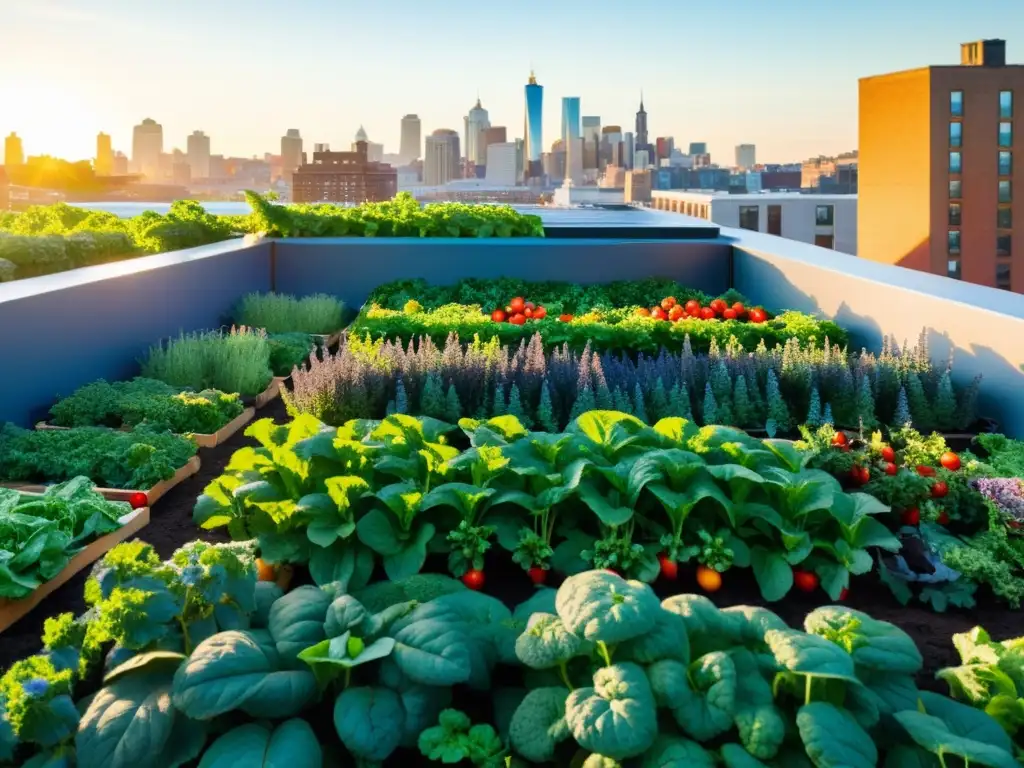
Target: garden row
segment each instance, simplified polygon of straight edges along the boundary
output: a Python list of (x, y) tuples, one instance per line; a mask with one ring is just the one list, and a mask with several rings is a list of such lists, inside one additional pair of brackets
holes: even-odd
[(233, 217), (210, 214), (196, 201), (175, 201), (166, 215), (149, 211), (126, 220), (107, 212), (76, 208), (63, 203), (32, 207), (23, 213), (0, 212), (0, 282), (41, 275), (148, 254), (167, 252), (217, 242), (247, 234), (292, 237), (544, 237), (539, 217), (522, 214), (507, 206), (472, 206), (454, 203), (420, 205), (407, 193), (400, 193), (394, 200), (345, 208), (327, 204), (282, 206), (254, 193), (245, 194), (252, 213)]

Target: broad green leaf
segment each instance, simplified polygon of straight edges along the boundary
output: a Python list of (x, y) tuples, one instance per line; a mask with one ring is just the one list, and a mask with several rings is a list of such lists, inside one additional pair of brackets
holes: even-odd
[(275, 643), (283, 664), (302, 670), (305, 666), (295, 661), (299, 652), (325, 638), (324, 622), (327, 611), (332, 601), (330, 595), (325, 591), (310, 585), (304, 585), (293, 590), (276, 601), (271, 608), (268, 619), (268, 629)]
[(972, 764), (984, 765), (990, 768), (1012, 768), (1020, 764), (1013, 758), (1013, 744), (1008, 735), (992, 717), (981, 711), (931, 692), (920, 692), (920, 711), (905, 711), (896, 713), (895, 718), (917, 744), (942, 759), (948, 755), (955, 755)]
[(677, 722), (686, 734), (699, 741), (709, 741), (731, 729), (737, 710), (737, 676), (735, 666), (730, 657), (721, 651), (706, 654), (693, 662), (689, 669), (688, 678), (693, 687), (688, 684), (678, 687), (678, 697), (669, 705)]
[(837, 606), (827, 606), (813, 611), (805, 618), (804, 627), (807, 632), (820, 636), (838, 645), (848, 652), (858, 667), (878, 671), (914, 675), (923, 667), (923, 659), (914, 642), (904, 631), (887, 622), (876, 620), (862, 612)]
[(567, 631), (559, 617), (555, 615), (544, 613), (534, 613), (529, 619), (526, 630), (519, 635), (515, 643), (516, 656), (525, 665), (533, 669), (547, 669), (566, 663), (579, 652), (583, 643), (578, 637)]
[(806, 459), (806, 454), (795, 447), (792, 441), (777, 439), (767, 439), (762, 441), (763, 445), (777, 457), (787, 470), (794, 472), (799, 472), (803, 466)]
[(383, 562), (386, 575), (391, 581), (399, 581), (419, 573), (425, 564), (428, 552), (428, 546), (435, 535), (435, 526), (431, 523), (423, 523), (412, 531), (412, 535), (402, 541), (399, 549), (393, 553), (384, 555)]
[(628, 581), (604, 571), (591, 571), (567, 578), (558, 591), (556, 599), (557, 612), (568, 631), (587, 640), (615, 644), (644, 634), (654, 627), (659, 606), (657, 598), (649, 587), (639, 582)]
[(629, 662), (600, 668), (594, 673), (594, 687), (579, 688), (570, 693), (565, 706), (565, 721), (575, 740), (585, 749), (619, 760), (643, 754), (654, 742), (658, 734), (657, 716), (654, 699), (650, 686), (642, 668)]
[(633, 516), (633, 508), (628, 506), (616, 506), (610, 503), (606, 494), (589, 482), (583, 481), (579, 487), (579, 497), (590, 509), (604, 525), (616, 527), (626, 524)]
[(664, 438), (671, 444), (682, 446), (686, 444), (690, 439), (698, 434), (699, 429), (693, 422), (681, 417), (666, 417), (655, 423), (653, 429), (658, 435)]
[(800, 708), (797, 715), (797, 726), (808, 755), (818, 768), (874, 768), (878, 762), (878, 753), (872, 738), (854, 719), (830, 704), (822, 702), (813, 702)]
[(374, 565), (373, 551), (358, 541), (336, 541), (332, 546), (325, 548), (314, 548), (309, 559), (309, 571), (316, 585), (338, 584), (342, 590), (359, 590), (366, 586), (371, 578)]
[(450, 686), (467, 681), (471, 673), (471, 656), (463, 631), (450, 623), (436, 619), (426, 619), (413, 622), (397, 630), (394, 635), (395, 645), (392, 652), (392, 659), (400, 670), (413, 682), (435, 686)]
[(405, 714), (401, 699), (395, 691), (381, 687), (355, 687), (344, 690), (335, 702), (334, 719), (335, 728), (343, 744), (357, 759), (383, 761), (399, 746), (404, 726)]
[(472, 519), (478, 509), (491, 497), (497, 492), (494, 488), (483, 488), (465, 483), (444, 483), (434, 488), (423, 497), (420, 509), (424, 511), (439, 506), (447, 506), (456, 510), (462, 519)]
[(789, 592), (793, 585), (793, 573), (791, 567), (780, 553), (758, 546), (751, 548), (751, 566), (763, 597), (766, 601), (773, 602), (779, 600)]
[(399, 536), (399, 528), (392, 518), (385, 510), (373, 509), (366, 513), (357, 523), (357, 533), (360, 541), (378, 554), (385, 556), (396, 554), (402, 550), (402, 542)]
[(317, 737), (307, 722), (300, 719), (290, 719), (273, 728), (268, 725), (249, 723), (236, 727), (219, 737), (205, 752), (198, 768), (236, 768), (241, 765), (250, 768), (322, 768), (323, 754)]
[(855, 674), (853, 660), (847, 652), (833, 643), (821, 637), (790, 629), (785, 630), (773, 629), (765, 633), (765, 640), (780, 667), (794, 673), (810, 677), (833, 678), (859, 684)]
[(553, 759), (558, 744), (571, 736), (565, 719), (566, 711), (565, 703), (569, 693), (565, 688), (545, 687), (535, 689), (526, 694), (513, 714), (509, 729), (509, 739), (515, 752), (533, 763), (546, 763)]
[(387, 637), (380, 638), (368, 644), (363, 644), (361, 639), (347, 632), (339, 636), (323, 641), (300, 652), (298, 657), (315, 669), (322, 664), (343, 668), (352, 668), (387, 657), (392, 651), (395, 645), (395, 639)]

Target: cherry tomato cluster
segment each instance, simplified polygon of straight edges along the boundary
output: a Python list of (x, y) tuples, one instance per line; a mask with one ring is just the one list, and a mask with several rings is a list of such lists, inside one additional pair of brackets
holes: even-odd
[(670, 296), (663, 299), (659, 305), (651, 308), (639, 308), (636, 313), (640, 316), (651, 317), (655, 319), (676, 322), (686, 318), (697, 318), (705, 320), (733, 320), (748, 321), (756, 324), (766, 322), (769, 318), (768, 314), (761, 306), (748, 310), (740, 301), (729, 306), (723, 299), (716, 299), (710, 302), (708, 306), (702, 306), (700, 302), (692, 299), (683, 304), (679, 304), (675, 297)]
[(492, 321), (499, 323), (506, 322), (516, 325), (524, 325), (528, 319), (544, 319), (548, 313), (542, 305), (537, 305), (532, 302), (525, 301), (523, 297), (514, 297), (504, 309), (497, 309), (492, 312), (491, 317)]

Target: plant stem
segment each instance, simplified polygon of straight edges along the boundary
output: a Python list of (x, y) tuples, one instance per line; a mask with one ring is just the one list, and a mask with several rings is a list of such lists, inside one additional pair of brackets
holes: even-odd
[(575, 690), (568, 676), (567, 669), (567, 664), (564, 660), (559, 662), (558, 668), (561, 679), (570, 691)]
[(597, 646), (598, 649), (605, 662), (606, 666), (611, 666), (611, 654), (605, 642), (603, 641), (598, 641)]
[(805, 705), (811, 703), (813, 677), (809, 675), (805, 677)]
[(179, 616), (178, 619), (182, 630), (185, 653), (187, 655), (191, 655), (193, 649), (192, 648), (187, 625), (183, 617)]
[(343, 689), (347, 689), (349, 687), (351, 680), (351, 675), (352, 667), (346, 667), (345, 670), (344, 685)]

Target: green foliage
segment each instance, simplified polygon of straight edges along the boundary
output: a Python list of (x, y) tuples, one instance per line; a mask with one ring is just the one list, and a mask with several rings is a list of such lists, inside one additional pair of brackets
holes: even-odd
[(270, 383), (273, 375), (270, 363), (272, 346), (264, 332), (246, 328), (233, 328), (228, 332), (219, 331), (187, 334), (150, 348), (147, 358), (142, 363), (142, 375), (147, 378), (156, 379), (177, 387), (201, 390), (210, 388), (251, 397), (263, 392)]
[(101, 487), (128, 489), (148, 489), (162, 480), (168, 479), (196, 453), (196, 446), (190, 439), (142, 426), (124, 432), (95, 427), (82, 427), (65, 430), (24, 430), (7, 423), (0, 428), (0, 482), (59, 483), (81, 476), (88, 478)]
[(284, 377), (290, 375), (296, 367), (304, 366), (317, 347), (316, 339), (304, 333), (293, 333), (272, 334), (267, 337), (270, 348), (270, 356), (269, 365), (274, 376)]
[(315, 294), (299, 298), (291, 295), (272, 293), (254, 293), (244, 296), (234, 314), (234, 320), (238, 325), (261, 329), (270, 334), (300, 333), (310, 335), (315, 334), (328, 335), (340, 330), (345, 306), (340, 300), (326, 294)]
[(100, 426), (116, 428), (137, 426), (143, 424), (157, 430), (165, 430), (181, 434), (190, 433), (212, 434), (243, 413), (243, 406), (238, 396), (214, 390), (205, 390), (200, 392), (184, 391), (158, 380), (135, 377), (132, 381), (110, 383), (100, 380), (81, 387), (71, 395), (58, 401), (51, 409), (52, 422), (55, 426), (68, 427)]
[(419, 735), (417, 743), (421, 754), (434, 762), (452, 764), (467, 761), (473, 765), (494, 768), (504, 765), (505, 748), (500, 738), (490, 725), (472, 725), (469, 717), (461, 711), (446, 708), (439, 714), (438, 725), (426, 729)]

